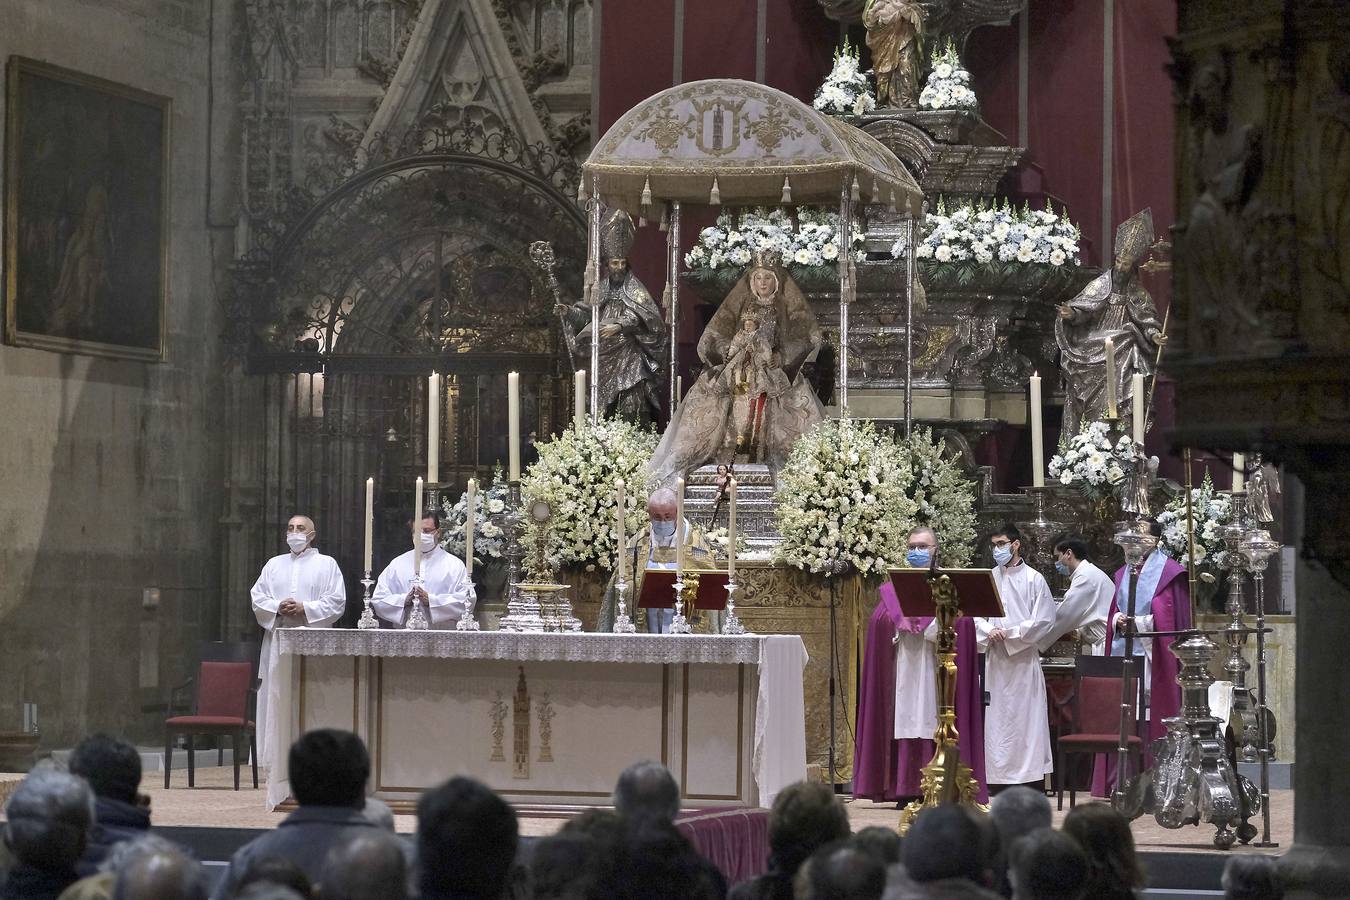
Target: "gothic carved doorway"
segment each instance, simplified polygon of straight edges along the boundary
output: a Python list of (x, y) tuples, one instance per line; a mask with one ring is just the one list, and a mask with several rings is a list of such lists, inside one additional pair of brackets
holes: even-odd
[[(529, 242), (552, 241), (564, 291), (580, 296), (578, 270), (585, 248), (584, 216), (550, 177), (485, 153), (436, 150), (369, 166), (340, 184), (238, 270), (235, 342), (247, 344), (243, 368), (233, 381), (230, 405), (235, 446), (230, 453), (227, 567), (225, 584), (244, 592), (264, 560), (281, 551), (285, 520), (298, 512), (316, 519), (320, 550), (336, 557), (347, 579), (349, 614), (360, 607), (365, 478), (376, 478), (375, 571), (406, 548), (414, 479), (426, 474), (428, 377), (434, 370), (446, 376), (441, 396), (440, 479), (456, 498), (470, 476), (485, 482), (506, 459), (506, 374), (521, 372), (523, 432), (553, 433), (570, 419), (567, 364), (548, 283), (527, 257)], [(226, 633), (246, 631), (252, 623), (235, 609), (224, 624)]]

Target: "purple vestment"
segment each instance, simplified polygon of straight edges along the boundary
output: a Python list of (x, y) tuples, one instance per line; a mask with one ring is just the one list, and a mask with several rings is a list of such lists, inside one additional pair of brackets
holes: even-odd
[[(1154, 741), (1166, 734), (1164, 719), (1180, 715), (1181, 689), (1178, 682), (1179, 660), (1170, 650), (1174, 637), (1138, 639), (1152, 641), (1149, 690), (1149, 721), (1145, 741), (1146, 761), (1152, 757), (1149, 749)], [(1167, 558), (1157, 584), (1149, 612), (1154, 617), (1152, 630), (1161, 632), (1186, 630), (1193, 626), (1190, 620), (1189, 585), (1185, 568), (1174, 560)], [(1099, 753), (1094, 766), (1092, 794), (1099, 797), (1108, 797), (1115, 783), (1115, 757)], [(1128, 567), (1123, 566), (1114, 574), (1117, 593), (1126, 577)], [(1107, 623), (1109, 628), (1119, 611), (1114, 595)], [(1113, 630), (1108, 630), (1106, 653), (1111, 656)]]
[[(882, 803), (920, 795), (920, 769), (933, 759), (934, 745), (930, 739), (895, 740), (896, 647), (894, 638), (900, 632), (922, 633), (932, 618), (904, 618), (893, 587), (889, 582), (880, 588), (880, 601), (868, 624), (858, 707), (854, 765), (854, 796)], [(984, 762), (983, 708), (978, 671), (978, 653), (973, 620), (963, 616), (956, 621), (958, 672), (955, 703), (961, 758), (972, 770), (979, 784), (978, 800), (988, 802)]]

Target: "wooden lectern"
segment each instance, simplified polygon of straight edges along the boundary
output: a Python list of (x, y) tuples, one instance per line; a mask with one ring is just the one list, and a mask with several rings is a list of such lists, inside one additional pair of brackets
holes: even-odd
[(889, 572), (902, 613), (908, 617), (934, 617), (937, 622), (936, 673), (938, 724), (934, 737), (935, 753), (930, 763), (921, 770), (922, 799), (911, 802), (901, 813), (899, 831), (905, 833), (922, 809), (952, 803), (984, 808), (975, 799), (979, 787), (971, 769), (961, 762), (955, 708), (957, 676), (955, 619), (963, 615), (992, 618), (1005, 614), (992, 574), (989, 569), (898, 569)]
[[(684, 588), (681, 595), (687, 609), (714, 611), (725, 610), (727, 602), (726, 586), (730, 577), (726, 571), (692, 569), (686, 568), (683, 573)], [(649, 569), (644, 574), (642, 591), (634, 608), (673, 608), (676, 570)]]

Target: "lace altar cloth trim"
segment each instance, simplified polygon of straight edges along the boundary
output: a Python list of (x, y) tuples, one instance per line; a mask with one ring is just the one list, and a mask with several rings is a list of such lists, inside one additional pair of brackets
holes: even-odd
[(655, 664), (759, 664), (767, 635), (625, 635), (602, 633), (541, 633), (380, 630), (376, 631), (301, 627), (275, 630), (280, 653), (310, 656), (426, 657), (436, 658)]

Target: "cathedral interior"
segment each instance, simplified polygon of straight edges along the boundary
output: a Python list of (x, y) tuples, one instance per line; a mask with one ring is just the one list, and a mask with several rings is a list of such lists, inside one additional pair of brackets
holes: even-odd
[[(158, 742), (164, 694), (195, 671), (199, 642), (254, 639), (258, 630), (244, 598), (294, 512), (307, 513), (359, 599), (366, 478), (375, 479), (375, 557), (401, 553), (405, 511), (427, 455), (426, 377), (439, 372), (439, 481), (457, 497), (471, 477), (486, 485), (508, 460), (508, 372), (520, 373), (522, 430), (546, 441), (572, 422), (575, 359), (557, 308), (582, 300), (589, 252), (586, 164), (604, 134), (649, 96), (706, 79), (743, 79), (810, 103), (845, 42), (867, 53), (864, 0), (271, 0), (0, 0), (0, 54), (7, 60), (4, 146), (6, 342), (0, 349), (0, 578), (0, 745), (50, 752), (100, 729)], [(914, 423), (940, 435), (974, 485), (979, 539), (1004, 520), (1032, 519), (1033, 423), (1055, 451), (1093, 402), (1070, 377), (1069, 307), (1105, 273), (1108, 289), (1143, 304), (1139, 367), (1150, 378), (1147, 451), (1162, 479), (1229, 486), (1237, 452), (1282, 482), (1270, 526), (1280, 544), (1265, 595), (1279, 641), (1275, 704), (1299, 802), (1291, 843), (1314, 868), (1350, 846), (1350, 772), (1346, 771), (1343, 646), (1350, 631), (1350, 368), (1350, 51), (1336, 2), (1169, 0), (926, 0), (921, 58), (953, 46), (980, 101), (965, 111), (877, 109), (848, 119), (897, 158), (931, 213), (1007, 198), (1013, 209), (1052, 210), (1077, 226), (1077, 261), (993, 277), (919, 258), (912, 317), (905, 314), (906, 261), (891, 252), (910, 221), (875, 192), (856, 201), (862, 251), (847, 319), (831, 277), (799, 281), (823, 338), (802, 372), (829, 418), (841, 408), (895, 430)], [(669, 418), (673, 383), (696, 384), (702, 335), (732, 283), (684, 270), (655, 426)], [(639, 223), (627, 261), (664, 313), (670, 296), (669, 225), (658, 209)], [(684, 205), (679, 260), (731, 206), (716, 199)], [(1027, 383), (1045, 377), (1044, 421), (1027, 413)], [(1050, 518), (1084, 515), (1085, 503), (1059, 498)], [(540, 268), (529, 245), (549, 242), (557, 266)], [(21, 227), (16, 209), (25, 198), (46, 217)], [(1201, 611), (1224, 621), (1222, 596)]]

